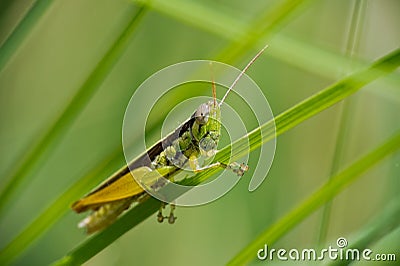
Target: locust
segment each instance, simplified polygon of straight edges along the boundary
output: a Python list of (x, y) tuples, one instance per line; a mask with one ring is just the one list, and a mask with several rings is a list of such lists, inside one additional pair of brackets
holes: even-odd
[[(241, 177), (248, 170), (248, 166), (242, 163), (233, 162), (229, 163), (215, 162), (205, 166), (201, 165), (199, 161), (203, 162), (215, 155), (221, 134), (221, 106), (238, 81), (246, 71), (268, 46), (264, 46), (248, 63), (236, 78), (228, 89), (221, 101), (217, 103), (215, 82), (212, 82), (212, 100), (201, 104), (186, 121), (166, 137), (159, 141), (138, 157), (127, 164), (112, 175), (90, 193), (73, 203), (70, 207), (77, 213), (91, 211), (91, 213), (78, 224), (78, 228), (85, 228), (87, 233), (90, 234), (103, 229), (110, 225), (126, 210), (134, 203), (139, 203), (148, 196), (146, 190), (135, 180), (142, 179), (147, 180), (146, 184), (153, 187), (163, 185), (158, 183), (158, 178), (153, 178), (155, 172), (169, 180), (173, 181), (174, 177), (185, 168), (191, 169), (195, 174), (213, 168), (221, 168), (229, 170)], [(178, 219), (174, 214), (175, 205), (171, 204), (171, 210), (168, 216), (163, 215), (162, 210), (166, 205), (162, 202), (157, 215), (158, 222), (162, 222), (166, 219), (171, 225)]]

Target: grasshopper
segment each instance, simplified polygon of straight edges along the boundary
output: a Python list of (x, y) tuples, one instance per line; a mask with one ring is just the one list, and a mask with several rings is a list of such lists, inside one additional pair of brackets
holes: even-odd
[[(206, 160), (212, 157), (216, 152), (221, 130), (221, 124), (220, 119), (221, 115), (220, 108), (229, 93), (246, 71), (268, 46), (266, 46), (257, 53), (236, 78), (219, 103), (217, 102), (215, 82), (212, 83), (213, 100), (201, 104), (190, 117), (173, 132), (152, 146), (144, 153), (116, 172), (90, 193), (72, 204), (71, 208), (78, 213), (92, 210), (91, 214), (79, 223), (78, 227), (85, 228), (88, 234), (104, 229), (111, 224), (127, 209), (135, 202), (140, 202), (148, 195), (143, 187), (135, 181), (152, 175), (154, 172), (170, 180), (184, 168), (188, 167), (196, 173), (213, 168), (222, 168), (230, 170), (241, 177), (248, 169), (247, 165), (234, 162), (230, 163), (217, 162), (204, 166), (199, 163), (199, 156)], [(168, 217), (161, 214), (166, 203), (162, 203), (157, 216), (157, 221), (162, 222), (166, 219), (172, 224), (177, 219), (173, 212), (175, 206), (171, 204), (171, 211)], [(146, 182), (148, 186), (162, 186), (166, 184), (159, 184), (158, 179), (149, 177)]]

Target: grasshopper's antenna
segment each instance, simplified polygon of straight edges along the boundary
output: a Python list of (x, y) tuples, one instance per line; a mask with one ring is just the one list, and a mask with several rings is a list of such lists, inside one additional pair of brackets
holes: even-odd
[(212, 81), (212, 93), (214, 102), (214, 106), (218, 105), (217, 104), (216, 97), (216, 87), (214, 78), (213, 67), (212, 62), (209, 63), (211, 75)]
[(239, 80), (247, 70), (254, 62), (264, 51), (267, 47), (268, 49), (268, 45), (266, 45), (254, 56), (246, 66), (240, 73), (229, 88), (227, 92), (225, 94), (221, 101), (220, 100), (219, 106), (221, 106), (229, 93), (237, 83)]

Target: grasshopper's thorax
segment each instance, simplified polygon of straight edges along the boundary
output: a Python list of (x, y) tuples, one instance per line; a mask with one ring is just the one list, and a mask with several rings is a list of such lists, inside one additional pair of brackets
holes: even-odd
[(191, 130), (194, 140), (198, 143), (201, 154), (206, 157), (210, 157), (214, 155), (217, 149), (217, 145), (219, 140), (221, 127), (220, 118), (220, 108), (216, 101), (210, 101), (200, 105), (194, 114), (193, 117), (195, 120), (192, 126)]

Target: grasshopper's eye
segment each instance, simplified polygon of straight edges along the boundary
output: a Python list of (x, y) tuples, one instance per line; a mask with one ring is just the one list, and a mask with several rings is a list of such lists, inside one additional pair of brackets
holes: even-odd
[(195, 116), (197, 122), (202, 125), (206, 124), (208, 122), (209, 114), (209, 105), (204, 103), (205, 104), (201, 104), (196, 111)]

